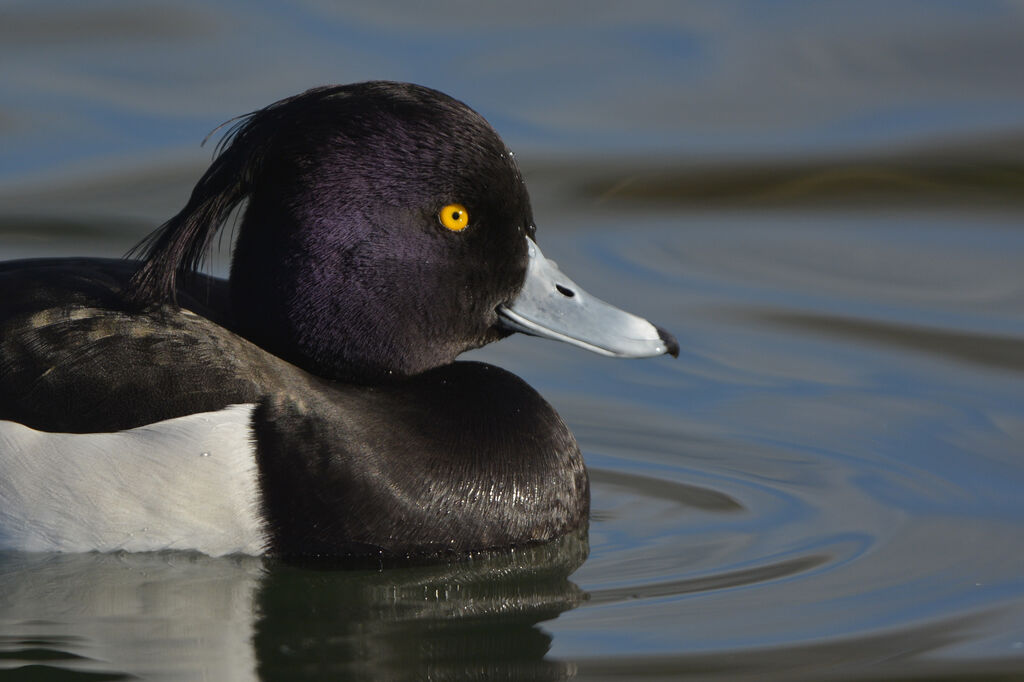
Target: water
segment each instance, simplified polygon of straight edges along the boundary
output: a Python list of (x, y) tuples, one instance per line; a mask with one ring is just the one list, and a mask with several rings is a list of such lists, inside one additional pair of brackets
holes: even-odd
[(118, 255), (179, 207), (209, 157), (195, 142), (220, 121), (311, 85), (383, 77), (424, 82), (462, 96), (492, 120), (516, 150), (533, 194), (543, 250), (587, 290), (676, 332), (684, 351), (678, 360), (612, 361), (555, 343), (516, 337), (471, 354), (519, 373), (551, 401), (574, 430), (592, 472), (593, 507), (589, 533), (545, 547), (442, 566), (343, 567), (192, 555), (0, 555), (0, 672), (107, 679), (491, 678), (562, 679), (1014, 679), (1024, 667), (1024, 371), (1023, 88), (1024, 7), (1018, 3), (783, 3), (631, 4), (628, 11), (588, 4), (479, 10), (455, 3), (434, 12), (383, 5), (345, 11), (318, 4), (7, 4), (0, 26), (0, 256)]

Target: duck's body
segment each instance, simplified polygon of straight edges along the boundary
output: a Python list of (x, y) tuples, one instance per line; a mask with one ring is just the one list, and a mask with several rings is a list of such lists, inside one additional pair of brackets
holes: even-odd
[[(312, 555), (431, 555), (507, 547), (551, 540), (585, 523), (590, 502), (587, 476), (578, 447), (563, 421), (531, 387), (502, 369), (479, 363), (451, 362), (457, 354), (517, 330), (554, 336), (609, 354), (651, 355), (676, 350), (674, 339), (649, 324), (594, 301), (546, 262), (534, 243), (528, 200), (511, 156), (482, 119), (456, 101), (417, 86), (378, 83), (320, 89), (274, 105), (245, 119), (181, 213), (155, 235), (144, 262), (78, 259), (26, 261), (0, 264), (0, 518), (0, 548), (61, 551), (191, 549), (217, 554), (237, 552)], [(195, 266), (223, 218), (243, 198), (249, 199), (229, 282), (187, 273)], [(522, 284), (549, 279), (552, 296), (584, 310), (550, 314), (552, 303)], [(590, 312), (597, 305), (596, 332), (574, 336), (564, 321)], [(606, 339), (626, 330), (622, 351)]]
[(195, 549), (208, 553), (365, 554), (422, 555), (518, 545), (557, 537), (585, 520), (588, 500), (586, 472), (573, 437), (551, 407), (525, 383), (502, 369), (480, 363), (449, 363), (401, 382), (372, 386), (323, 380), (263, 350), (231, 330), (225, 281), (201, 277), (190, 283), (206, 302), (183, 290), (179, 307), (165, 306), (144, 313), (127, 309), (122, 294), (138, 263), (93, 259), (62, 259), (0, 263), (0, 284), (7, 298), (0, 305), (0, 368), (4, 389), (0, 399), (0, 454), (4, 479), (0, 484), (0, 547), (57, 551)]

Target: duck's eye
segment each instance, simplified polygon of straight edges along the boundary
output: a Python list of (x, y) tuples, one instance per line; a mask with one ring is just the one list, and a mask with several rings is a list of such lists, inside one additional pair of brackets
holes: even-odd
[(446, 228), (452, 231), (460, 231), (464, 229), (468, 226), (469, 218), (468, 212), (465, 207), (460, 204), (450, 204), (443, 207), (439, 213), (439, 218), (442, 225)]

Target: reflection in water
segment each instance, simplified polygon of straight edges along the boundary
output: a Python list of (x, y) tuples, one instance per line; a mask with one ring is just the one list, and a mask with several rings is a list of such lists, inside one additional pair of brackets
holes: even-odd
[(41, 674), (59, 670), (94, 673), (100, 679), (147, 676), (221, 680), (254, 678), (319, 679), (349, 676), (385, 679), (408, 675), (414, 678), (471, 675), (561, 680), (572, 672), (569, 665), (545, 659), (552, 638), (536, 625), (578, 605), (586, 597), (567, 577), (587, 556), (585, 531), (550, 544), (448, 564), (386, 569), (344, 569), (337, 566), (296, 565), (255, 558), (216, 558), (184, 553), (134, 554), (2, 554), (0, 562), (0, 672), (17, 668)]
[[(655, 168), (621, 166), (597, 172), (579, 184), (576, 190), (582, 198), (647, 206), (691, 206), (718, 205), (732, 208), (752, 206), (767, 207), (802, 205), (820, 206), (857, 204), (870, 207), (915, 204), (975, 206), (979, 201), (989, 205), (1018, 206), (1024, 199), (1020, 189), (1024, 179), (1024, 164), (1018, 159), (993, 159), (989, 153), (978, 156), (969, 148), (960, 148), (940, 157), (907, 155), (871, 160), (831, 159), (827, 161), (721, 165), (713, 167), (695, 165)], [(1012, 137), (1006, 144), (1020, 148), (1020, 137)]]
[(923, 682), (1013, 682), (1020, 679), (1020, 662), (1011, 658), (982, 661), (952, 661), (928, 657), (968, 635), (984, 618), (979, 616), (968, 616), (899, 630), (878, 635), (744, 652), (640, 656), (617, 658), (595, 657), (579, 665), (578, 672), (581, 679), (612, 680), (714, 680), (718, 682), (751, 682), (769, 680), (784, 680), (788, 682), (816, 682), (823, 679), (834, 679), (846, 682)]
[(587, 557), (586, 533), (577, 533), (554, 543), (447, 565), (401, 568), (379, 571), (341, 571), (279, 565), (269, 572), (257, 599), (258, 617), (255, 640), (261, 677), (327, 679), (341, 675), (377, 679), (445, 679), (471, 677), (493, 679), (564, 679), (572, 669), (560, 661), (545, 660), (552, 638), (536, 625), (578, 605), (586, 596), (567, 578)]
[(760, 322), (779, 325), (814, 333), (829, 335), (856, 341), (864, 341), (908, 350), (936, 354), (959, 361), (997, 369), (1024, 371), (1024, 338), (1004, 337), (980, 333), (959, 332), (937, 329), (930, 329), (875, 320), (864, 320), (832, 315), (779, 310), (752, 310), (738, 312), (741, 316)]
[(253, 633), (253, 598), (263, 574), (263, 562), (253, 558), (219, 559), (180, 553), (156, 554), (32, 554), (0, 553), (0, 630), (4, 635), (1, 657), (3, 670), (30, 665), (38, 671), (55, 668), (108, 675), (160, 675), (233, 679), (255, 668), (253, 653), (248, 643)]

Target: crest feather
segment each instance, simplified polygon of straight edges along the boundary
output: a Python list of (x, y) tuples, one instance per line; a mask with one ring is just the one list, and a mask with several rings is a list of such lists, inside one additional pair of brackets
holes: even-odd
[(177, 304), (177, 278), (193, 273), (201, 266), (215, 235), (235, 208), (248, 196), (279, 131), (295, 106), (335, 95), (343, 86), (323, 86), (276, 102), (264, 108), (228, 121), (231, 126), (217, 145), (215, 160), (196, 185), (187, 203), (183, 209), (129, 251), (128, 256), (141, 256), (142, 265), (133, 275), (129, 284), (128, 299), (134, 306), (141, 307), (164, 303)]

